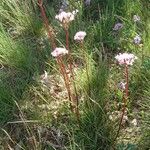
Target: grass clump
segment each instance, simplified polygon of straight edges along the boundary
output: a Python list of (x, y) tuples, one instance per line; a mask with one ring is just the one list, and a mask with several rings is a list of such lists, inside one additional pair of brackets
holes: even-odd
[[(149, 5), (145, 0), (135, 2), (127, 0), (104, 1), (94, 0), (88, 5), (81, 1), (77, 1), (69, 0), (67, 3), (58, 1), (41, 1), (35, 2), (31, 1), (3, 0), (0, 3), (0, 14), (1, 18), (0, 35), (0, 104), (1, 109), (0, 112), (1, 135), (0, 146), (4, 149), (33, 149), (37, 150), (45, 149), (88, 150), (135, 149), (141, 149), (145, 150), (149, 148), (149, 85), (149, 20), (147, 16), (149, 11)], [(128, 67), (129, 75), (129, 79), (125, 81), (127, 73), (124, 73), (123, 68), (117, 66), (114, 56), (124, 52), (132, 53), (138, 57), (136, 64), (132, 68)], [(84, 37), (74, 40), (74, 34), (79, 31), (86, 33)], [(67, 12), (71, 12), (70, 16), (62, 19), (60, 14), (62, 10), (60, 8)], [(119, 83), (124, 81), (130, 83), (125, 87), (126, 93), (124, 89), (121, 89)], [(137, 22), (134, 19), (134, 14), (140, 18)], [(137, 35), (141, 38), (138, 42), (134, 39)], [(75, 9), (79, 9), (79, 13), (72, 14)], [(57, 20), (54, 17), (58, 13)], [(126, 102), (122, 101), (126, 98)]]

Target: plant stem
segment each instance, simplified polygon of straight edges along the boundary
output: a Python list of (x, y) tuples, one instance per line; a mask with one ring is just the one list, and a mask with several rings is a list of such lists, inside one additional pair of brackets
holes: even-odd
[(125, 89), (126, 93), (126, 102), (128, 98), (129, 93), (128, 95), (129, 85), (129, 76), (128, 69), (128, 65), (126, 63), (125, 68), (125, 73), (126, 85)]
[(65, 29), (66, 39), (66, 48), (69, 52), (70, 54), (69, 45), (69, 33), (68, 29)]
[(68, 93), (68, 97), (70, 102), (70, 108), (73, 113), (73, 111), (72, 101), (71, 90), (69, 80), (68, 74), (67, 74), (65, 66), (62, 61), (61, 57), (57, 57), (57, 62), (60, 68), (61, 73), (64, 79), (65, 85)]
[(125, 91), (125, 95), (123, 95), (123, 101), (124, 105), (123, 106), (122, 113), (120, 121), (118, 130), (116, 135), (115, 138), (114, 142), (115, 142), (118, 136), (121, 129), (122, 123), (125, 113), (127, 103), (129, 92), (128, 94), (129, 88), (129, 79), (128, 66), (129, 65), (125, 64), (125, 76), (126, 82)]
[(49, 39), (52, 46), (52, 49), (55, 49), (56, 47), (55, 41), (54, 38), (53, 31), (52, 27), (49, 26), (48, 17), (47, 19), (46, 15), (43, 5), (43, 0), (38, 0), (38, 4), (40, 8), (41, 14), (45, 27), (46, 28)]
[[(66, 39), (66, 48), (69, 52), (68, 56), (69, 58), (69, 68), (73, 81), (73, 85), (76, 97), (75, 95), (75, 99), (76, 99), (74, 103), (75, 103), (75, 110), (78, 122), (80, 117), (78, 116), (80, 116), (79, 111), (79, 102), (77, 90), (75, 83), (75, 79), (73, 70), (72, 61), (71, 53), (69, 47), (69, 33), (68, 29), (65, 29)], [(73, 100), (74, 102), (74, 97)]]
[(120, 132), (120, 131), (122, 124), (123, 118), (125, 114), (126, 106), (126, 97), (123, 96), (124, 105), (123, 106), (122, 113), (119, 124), (119, 127), (117, 131), (117, 134), (116, 134), (114, 142), (115, 142)]

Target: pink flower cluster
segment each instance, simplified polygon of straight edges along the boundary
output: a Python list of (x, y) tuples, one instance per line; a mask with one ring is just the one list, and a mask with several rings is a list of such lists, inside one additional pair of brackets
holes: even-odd
[(134, 54), (126, 53), (121, 54), (121, 53), (117, 55), (116, 55), (115, 59), (117, 60), (120, 65), (133, 65), (134, 62), (137, 58)]
[(57, 15), (56, 14), (55, 19), (58, 19), (61, 23), (66, 24), (67, 24), (72, 21), (74, 20), (75, 16), (78, 12), (78, 10), (76, 10), (72, 12), (67, 12), (63, 11)]
[(86, 32), (82, 31), (80, 31), (76, 33), (74, 37), (74, 40), (79, 41), (83, 41), (86, 35)]
[(51, 52), (51, 54), (53, 57), (57, 57), (62, 56), (68, 54), (68, 50), (67, 50), (64, 48), (55, 48), (53, 52)]

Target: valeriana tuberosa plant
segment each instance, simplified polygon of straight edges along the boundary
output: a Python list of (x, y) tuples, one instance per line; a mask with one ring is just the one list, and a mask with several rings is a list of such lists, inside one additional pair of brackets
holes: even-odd
[(38, 0), (38, 4), (40, 8), (42, 20), (43, 20), (47, 33), (52, 47), (52, 49), (55, 49), (56, 47), (54, 36), (54, 32), (52, 27), (50, 25), (47, 17), (46, 16), (45, 10), (43, 6), (43, 0)]
[(121, 53), (117, 55), (116, 55), (115, 59), (116, 59), (119, 65), (124, 66), (124, 73), (125, 83), (121, 83), (122, 90), (124, 91), (123, 101), (124, 105), (123, 106), (122, 113), (119, 125), (119, 128), (116, 135), (115, 140), (116, 140), (119, 134), (119, 132), (121, 128), (122, 123), (125, 113), (127, 102), (129, 95), (129, 66), (132, 66), (134, 62), (137, 58), (134, 54), (126, 53), (121, 54)]
[(76, 108), (76, 112), (78, 119), (79, 117), (78, 102), (78, 96), (76, 87), (74, 81), (75, 79), (73, 70), (72, 63), (71, 52), (69, 46), (69, 28), (70, 24), (75, 18), (75, 16), (78, 12), (78, 10), (75, 10), (71, 12), (67, 12), (63, 11), (61, 12), (57, 15), (55, 17), (60, 23), (63, 28), (65, 32), (66, 38), (66, 49), (68, 50), (68, 54), (69, 58), (68, 57), (69, 63), (69, 68), (73, 81), (74, 90), (76, 95), (76, 100), (72, 100), (75, 101), (77, 102), (75, 103), (77, 103), (75, 107)]
[(51, 55), (56, 58), (57, 64), (58, 64), (62, 75), (64, 80), (65, 84), (68, 94), (68, 99), (69, 97), (71, 111), (73, 111), (72, 100), (71, 89), (70, 84), (70, 80), (68, 75), (66, 71), (66, 68), (63, 62), (62, 57), (63, 56), (67, 54), (68, 54), (68, 50), (67, 50), (64, 48), (55, 48), (54, 51), (51, 52)]

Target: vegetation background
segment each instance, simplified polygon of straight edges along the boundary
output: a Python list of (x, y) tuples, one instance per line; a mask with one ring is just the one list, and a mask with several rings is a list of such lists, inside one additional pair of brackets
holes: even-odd
[[(57, 45), (61, 47), (65, 45), (65, 33), (55, 17), (61, 7), (67, 11), (79, 10), (77, 16), (70, 26), (69, 31), (69, 39), (73, 60), (77, 65), (75, 81), (80, 99), (80, 123), (78, 123), (75, 115), (69, 111), (68, 101), (66, 101), (66, 91), (57, 65), (54, 58), (50, 55), (52, 51), (41, 15), (37, 0), (1, 0), (0, 3), (0, 130), (0, 149), (5, 150), (18, 150), (22, 149), (27, 150), (51, 150), (55, 149), (78, 150), (112, 150), (110, 149), (126, 150), (148, 150), (150, 147), (150, 0), (91, 0), (90, 5), (86, 5), (82, 0), (68, 0), (68, 5), (59, 0), (43, 0), (43, 5), (51, 27), (53, 27)], [(114, 57), (119, 53), (124, 52), (134, 53), (139, 58), (131, 69), (130, 67), (130, 80), (129, 89), (130, 93), (127, 114), (128, 118), (116, 141), (114, 141), (118, 127), (119, 121), (115, 119), (116, 111), (119, 112), (122, 104), (122, 94), (116, 85), (122, 80), (122, 71), (118, 65), (116, 65)], [(83, 57), (83, 51), (77, 43), (73, 40), (73, 36), (80, 30), (87, 33), (84, 44), (85, 57)], [(136, 35), (140, 35), (142, 39), (141, 47), (133, 44), (133, 39)], [(123, 24), (123, 28), (117, 32), (113, 31), (113, 26), (119, 22)], [(133, 15), (137, 15), (141, 18), (139, 23), (133, 22)], [(88, 66), (90, 80), (86, 80), (86, 73), (85, 62)], [(134, 126), (133, 119), (136, 119), (137, 125)], [(45, 81), (45, 71), (48, 75)], [(90, 96), (89, 93), (89, 86), (90, 88)]]

